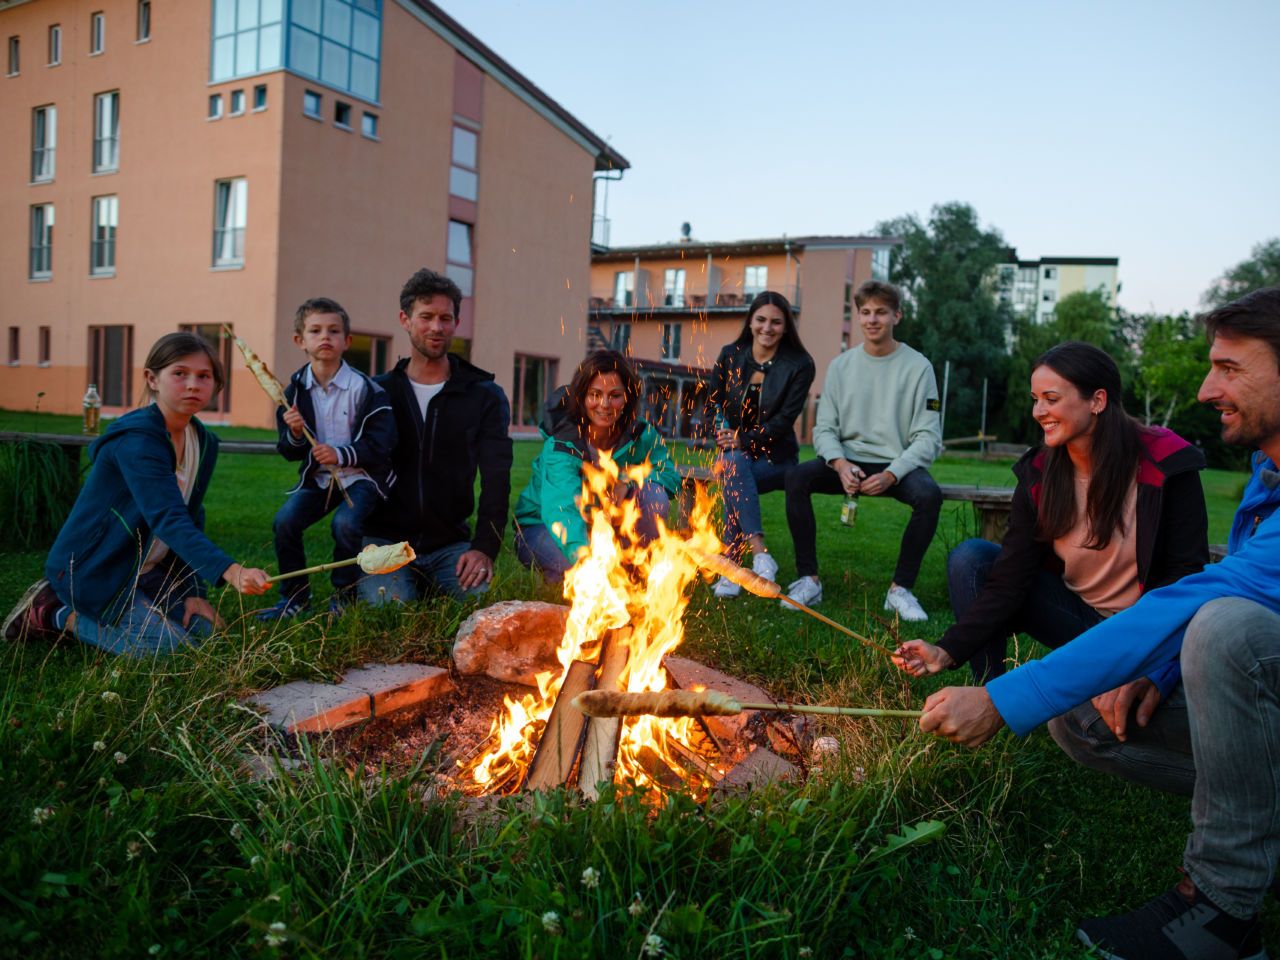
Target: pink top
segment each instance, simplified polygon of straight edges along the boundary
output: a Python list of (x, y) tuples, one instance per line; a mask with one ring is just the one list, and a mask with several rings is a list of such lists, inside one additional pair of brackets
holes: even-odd
[(1077, 523), (1067, 534), (1054, 541), (1054, 550), (1065, 566), (1063, 578), (1068, 588), (1105, 617), (1132, 606), (1139, 598), (1141, 591), (1138, 575), (1136, 544), (1136, 505), (1137, 483), (1131, 485), (1125, 500), (1120, 528), (1116, 530), (1107, 546), (1102, 550), (1085, 548), (1083, 544), (1090, 538), (1085, 505), (1090, 477), (1076, 475), (1076, 501)]

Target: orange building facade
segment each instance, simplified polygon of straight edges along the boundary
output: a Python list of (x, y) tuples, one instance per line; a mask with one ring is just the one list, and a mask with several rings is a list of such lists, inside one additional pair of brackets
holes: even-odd
[[(6, 42), (0, 120), (13, 136), (0, 157), (0, 320), (7, 339), (0, 408), (76, 412), (89, 382), (96, 382), (109, 416), (137, 402), (146, 352), (158, 336), (186, 327), (215, 338), (225, 324), (249, 342), (282, 379), (306, 359), (292, 342), (293, 310), (308, 297), (329, 296), (343, 304), (353, 320), (352, 365), (379, 374), (410, 350), (397, 320), (400, 285), (422, 265), (453, 276), (465, 292), (457, 349), (495, 375), (512, 400), (513, 424), (532, 428), (550, 391), (585, 355), (594, 176), (627, 168), (627, 161), (440, 9), (424, 0), (0, 0), (0, 40)], [(224, 338), (220, 344), (233, 372), (229, 387), (204, 416), (207, 421), (263, 426), (273, 423), (271, 407)]]
[(700, 434), (706, 375), (724, 345), (737, 339), (747, 318), (747, 307), (756, 294), (768, 289), (783, 294), (792, 305), (801, 337), (818, 370), (809, 405), (797, 426), (802, 438), (809, 436), (826, 369), (836, 354), (862, 341), (852, 294), (867, 279), (887, 280), (890, 250), (900, 242), (893, 237), (825, 236), (718, 242), (699, 241), (597, 250), (592, 257), (588, 336), (591, 349), (620, 349), (633, 357), (645, 380), (649, 413), (667, 436), (691, 437)]

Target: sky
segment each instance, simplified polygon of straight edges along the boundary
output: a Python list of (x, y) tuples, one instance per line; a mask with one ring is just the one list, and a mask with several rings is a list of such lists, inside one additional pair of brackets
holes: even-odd
[(1132, 312), (1193, 312), (1210, 283), (1280, 228), (1280, 1), (1185, 2), (823, 2), (762, 3), (755, 0), (643, 0), (625, 5), (599, 0), (439, 0), (449, 13), (626, 157), (632, 168), (608, 189), (612, 244), (674, 241), (686, 220), (701, 241), (789, 235), (870, 233), (877, 222), (953, 201), (967, 202), (1026, 259), (1055, 256), (1119, 256), (1120, 304)]

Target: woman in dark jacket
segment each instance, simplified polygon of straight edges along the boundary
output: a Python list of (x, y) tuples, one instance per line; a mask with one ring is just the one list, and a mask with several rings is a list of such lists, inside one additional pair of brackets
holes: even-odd
[(205, 596), (205, 583), (223, 580), (244, 594), (263, 594), (268, 588), (266, 571), (241, 566), (204, 535), (202, 502), (216, 462), (218, 443), (195, 416), (224, 384), (222, 366), (208, 343), (195, 334), (175, 333), (161, 338), (152, 348), (143, 367), (150, 403), (115, 420), (88, 451), (93, 467), (45, 562), (46, 579), (34, 585), (4, 623), (5, 638), (73, 632), (81, 641), (115, 653), (137, 656), (168, 652), (210, 632), (219, 619)]
[[(784, 488), (787, 469), (797, 463), (799, 449), (794, 426), (806, 403), (815, 374), (815, 363), (802, 345), (789, 302), (780, 294), (768, 290), (754, 297), (738, 339), (722, 349), (709, 378), (708, 419), (713, 423), (718, 454), (715, 469), (722, 483), (725, 517), (723, 538), (729, 558), (737, 562), (750, 550), (753, 571), (769, 580), (776, 580), (777, 564), (766, 549), (759, 499), (760, 494)], [(741, 588), (722, 576), (713, 587), (717, 597), (737, 597)]]
[[(1053, 348), (1036, 360), (1031, 379), (1033, 415), (1044, 431), (1044, 445), (1027, 453), (1013, 468), (1018, 480), (1007, 534), (1000, 546), (981, 540), (964, 541), (947, 558), (950, 593), (956, 620), (935, 646), (916, 639), (898, 647), (899, 666), (917, 677), (968, 662), (979, 683), (1004, 673), (1007, 635), (1023, 631), (1051, 648), (1060, 647), (1106, 617), (1133, 604), (1143, 592), (1163, 586), (1200, 570), (1208, 560), (1206, 507), (1198, 472), (1206, 466), (1202, 453), (1168, 429), (1144, 427), (1122, 409), (1120, 373), (1111, 357), (1093, 345), (1069, 341)], [(1175, 661), (1149, 678), (1166, 697), (1179, 676)]]

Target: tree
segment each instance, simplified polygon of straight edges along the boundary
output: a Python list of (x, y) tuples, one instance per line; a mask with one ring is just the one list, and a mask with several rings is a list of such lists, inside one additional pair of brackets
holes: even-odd
[(1146, 423), (1168, 426), (1174, 418), (1197, 408), (1197, 393), (1209, 367), (1207, 341), (1192, 317), (1183, 314), (1178, 316), (1157, 316), (1145, 318), (1138, 369), (1137, 392), (1142, 403), (1142, 412)]
[(1280, 286), (1280, 236), (1258, 244), (1254, 247), (1249, 258), (1225, 271), (1203, 295), (1202, 302), (1205, 306), (1211, 308), (1223, 305), (1255, 290), (1273, 286)]
[[(1008, 308), (998, 303), (994, 293), (995, 268), (1006, 259), (1006, 245), (998, 230), (982, 230), (976, 210), (966, 204), (955, 202), (934, 206), (927, 224), (912, 215), (881, 223), (875, 228), (880, 236), (901, 236), (904, 244), (894, 250), (889, 277), (904, 293), (904, 315), (897, 337), (915, 347), (931, 360), (941, 382), (945, 363), (951, 361), (949, 396), (947, 400), (947, 432), (952, 435), (976, 432), (980, 422), (982, 380), (987, 376), (995, 388), (1001, 387), (1006, 360), (1006, 338), (1012, 317)], [(996, 409), (1002, 401), (1002, 389), (994, 390), (988, 406)]]

